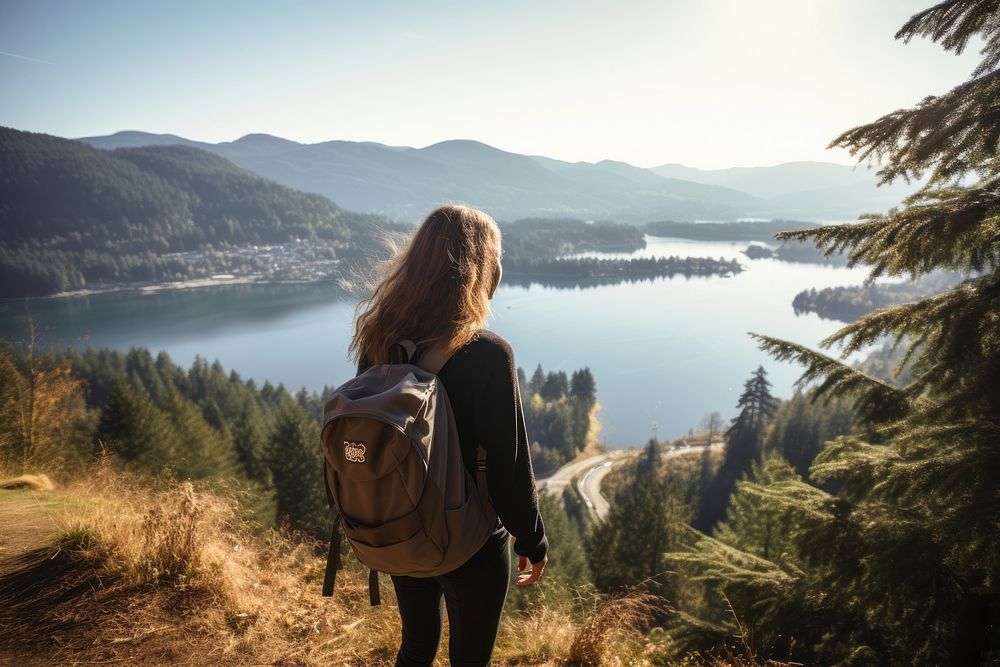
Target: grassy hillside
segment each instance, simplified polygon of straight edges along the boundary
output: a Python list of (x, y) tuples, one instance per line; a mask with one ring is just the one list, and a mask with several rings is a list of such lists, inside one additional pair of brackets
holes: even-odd
[[(367, 604), (367, 573), (349, 556), (333, 598), (320, 597), (323, 565), (321, 546), (299, 535), (272, 532), (253, 534), (235, 499), (190, 483), (150, 483), (100, 465), (86, 477), (45, 495), (35, 491), (0, 491), (0, 517), (16, 510), (24, 519), (16, 544), (6, 545), (0, 556), (0, 622), (8, 631), (0, 634), (0, 650), (9, 664), (40, 665), (69, 660), (79, 663), (282, 665), (391, 665), (398, 643), (398, 617), (390, 584), (383, 580), (383, 605), (373, 608)], [(647, 664), (659, 653), (658, 644), (635, 628), (644, 619), (646, 601), (640, 596), (606, 599), (594, 596), (584, 603), (584, 614), (539, 598), (531, 608), (506, 612), (495, 656), (496, 664)], [(438, 656), (446, 662), (446, 637)]]

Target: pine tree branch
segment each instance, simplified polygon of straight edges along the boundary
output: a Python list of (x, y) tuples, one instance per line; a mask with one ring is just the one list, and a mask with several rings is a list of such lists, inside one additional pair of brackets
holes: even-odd
[(995, 18), (1000, 10), (999, 0), (947, 0), (914, 15), (895, 33), (895, 39), (902, 39), (906, 44), (915, 36), (927, 37), (959, 55), (963, 52), (970, 38), (977, 34), (981, 34), (986, 42), (980, 53), (985, 57), (972, 74), (978, 76), (996, 67), (1000, 62), (1000, 22)]
[(920, 345), (917, 362), (924, 369), (915, 380), (902, 391), (911, 398), (933, 388), (937, 405), (934, 409), (937, 416), (984, 413), (995, 414), (1000, 408), (1000, 384), (996, 380), (1000, 371), (1000, 273), (990, 273), (963, 282), (944, 293), (927, 297), (915, 302), (878, 309), (841, 328), (820, 342), (821, 347), (828, 348), (837, 343), (843, 343), (841, 355), (845, 356), (875, 342), (884, 336), (892, 336), (896, 345), (906, 334), (918, 339), (909, 348)]
[(871, 423), (895, 420), (908, 409), (908, 399), (905, 391), (848, 366), (840, 361), (799, 344), (752, 332), (746, 332), (758, 341), (758, 346), (779, 361), (793, 360), (807, 368), (795, 382), (795, 387), (800, 387), (814, 380), (824, 379), (814, 390), (814, 396), (819, 397), (827, 393), (839, 396), (853, 396), (855, 409), (862, 420)]
[(997, 164), (997, 150), (1000, 139), (1000, 70), (994, 70), (956, 87), (942, 95), (925, 97), (916, 107), (894, 111), (870, 123), (852, 128), (840, 134), (827, 146), (845, 148), (861, 162), (885, 164), (878, 172), (880, 185), (890, 183), (900, 176), (909, 184), (911, 178), (920, 178), (927, 169), (933, 173), (925, 187), (947, 184), (973, 170), (985, 178), (995, 177), (1000, 169)]
[(844, 435), (828, 440), (809, 468), (810, 479), (823, 483), (836, 479), (845, 482), (845, 487), (837, 496), (856, 502), (866, 497), (872, 488), (891, 468), (894, 461), (898, 460), (898, 453), (891, 447), (883, 445), (875, 445), (858, 436)]
[(869, 214), (861, 216), (862, 222), (777, 232), (774, 237), (779, 240), (812, 240), (825, 256), (848, 251), (848, 267), (866, 263), (872, 267), (865, 282), (866, 286), (882, 275), (900, 276), (906, 274), (912, 279), (940, 268), (961, 272), (992, 270), (1000, 266), (1000, 178), (970, 188), (947, 188), (917, 192), (907, 199), (907, 208), (899, 210), (894, 209), (887, 214)]

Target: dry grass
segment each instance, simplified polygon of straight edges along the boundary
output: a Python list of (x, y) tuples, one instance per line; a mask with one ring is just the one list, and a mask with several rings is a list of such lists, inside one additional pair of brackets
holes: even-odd
[(579, 621), (570, 613), (562, 609), (540, 606), (531, 609), (504, 614), (493, 658), (497, 664), (524, 665), (561, 665), (566, 663), (564, 658), (567, 654)]
[[(46, 493), (50, 509), (38, 513), (50, 528), (53, 515), (59, 528), (55, 544), (0, 559), (0, 664), (272, 665), (286, 667), (321, 665), (385, 665), (394, 662), (400, 630), (392, 586), (383, 578), (381, 607), (368, 606), (367, 573), (349, 556), (332, 599), (319, 595), (324, 565), (323, 546), (301, 536), (272, 533), (255, 537), (234, 497), (186, 483), (150, 485), (103, 465), (93, 468), (89, 479)], [(663, 638), (649, 637), (643, 631), (659, 601), (645, 594), (635, 594), (599, 599), (586, 619), (568, 608), (540, 602), (529, 610), (505, 614), (493, 661), (499, 665), (629, 665), (669, 663)], [(34, 491), (0, 493), (0, 510), (21, 511)], [(721, 656), (688, 656), (681, 665), (722, 665)], [(447, 664), (447, 626), (439, 649), (439, 664)], [(29, 532), (17, 539), (28, 545)]]
[(36, 475), (26, 474), (16, 477), (7, 479), (0, 481), (0, 489), (9, 490), (21, 490), (50, 491), (56, 488), (47, 475)]
[(567, 655), (569, 664), (589, 667), (607, 664), (637, 664), (647, 644), (641, 631), (652, 620), (663, 601), (657, 597), (641, 591), (633, 591), (625, 594), (607, 597), (601, 600), (590, 617), (576, 632)]
[(20, 556), (13, 573), (0, 580), (0, 625), (13, 630), (0, 636), (0, 654), (23, 664), (81, 661), (119, 661), (147, 664), (183, 664), (366, 665), (386, 663), (395, 654), (398, 626), (390, 589), (381, 608), (368, 608), (366, 580), (357, 572), (341, 573), (334, 598), (321, 598), (319, 582), (325, 562), (317, 556), (318, 545), (300, 537), (275, 534), (254, 538), (236, 502), (185, 483), (154, 489), (102, 465), (85, 484), (76, 483), (56, 492), (74, 499), (58, 521), (62, 525), (55, 545)]

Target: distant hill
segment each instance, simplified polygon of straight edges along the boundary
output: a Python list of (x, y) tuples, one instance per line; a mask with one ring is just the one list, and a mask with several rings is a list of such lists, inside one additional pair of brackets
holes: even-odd
[(714, 170), (704, 170), (677, 164), (665, 164), (648, 170), (663, 177), (684, 179), (700, 183), (722, 186), (741, 190), (758, 197), (767, 199), (796, 192), (862, 183), (872, 183), (872, 174), (864, 167), (852, 167), (830, 163), (810, 161), (797, 161), (766, 167), (739, 167)]
[(232, 142), (212, 143), (195, 142), (181, 137), (129, 131), (101, 137), (86, 137), (79, 140), (102, 149), (178, 143), (214, 152), (255, 173), (297, 189), (325, 195), (349, 209), (381, 213), (403, 221), (416, 222), (442, 202), (456, 201), (482, 208), (501, 221), (529, 217), (573, 217), (635, 222), (668, 217), (684, 219), (733, 219), (756, 207), (756, 198), (731, 189), (660, 177), (627, 164), (606, 162), (598, 165), (547, 165), (534, 158), (493, 148), (480, 142), (468, 140), (444, 141), (424, 148), (396, 147), (370, 142), (329, 141), (315, 144), (301, 144), (269, 135), (251, 134)]
[[(211, 249), (229, 245), (278, 244), (298, 239), (321, 241), (326, 253), (348, 259), (370, 248), (375, 227), (388, 224), (384, 218), (347, 212), (324, 197), (300, 192), (252, 174), (219, 155), (181, 144), (123, 148), (107, 152), (72, 140), (0, 127), (0, 270), (1, 296), (39, 295), (84, 287), (96, 282), (152, 281), (197, 277), (227, 270), (226, 259), (214, 256)], [(190, 267), (172, 261), (165, 254), (201, 251), (199, 275), (190, 276)]]
[(768, 167), (732, 168), (713, 170), (702, 170), (678, 164), (665, 164), (648, 170), (662, 176), (740, 190), (767, 201), (769, 215), (774, 217), (789, 216), (799, 218), (852, 219), (865, 212), (884, 212), (917, 189), (917, 185), (909, 185), (898, 181), (890, 185), (878, 187), (875, 172), (862, 165), (854, 167), (822, 162), (798, 161)]
[(647, 169), (609, 160), (593, 163), (565, 161), (507, 152), (470, 139), (446, 141), (422, 148), (392, 146), (371, 142), (329, 141), (307, 145), (264, 134), (250, 134), (231, 142), (212, 143), (196, 142), (174, 135), (126, 131), (107, 136), (86, 137), (79, 140), (104, 149), (177, 143), (200, 148), (228, 158), (243, 168), (290, 187), (327, 196), (346, 208), (383, 214), (402, 221), (416, 222), (441, 202), (458, 201), (482, 208), (501, 221), (528, 217), (568, 217), (638, 223), (654, 220), (732, 220), (743, 217), (760, 218), (793, 217), (812, 220), (851, 219), (864, 212), (879, 212), (899, 203), (914, 187), (875, 188), (875, 178), (864, 169), (819, 162), (794, 162), (772, 167), (740, 168), (706, 171), (673, 164)]

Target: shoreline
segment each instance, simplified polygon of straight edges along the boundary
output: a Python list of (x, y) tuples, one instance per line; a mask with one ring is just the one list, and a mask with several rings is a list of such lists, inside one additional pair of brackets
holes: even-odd
[(84, 289), (57, 293), (39, 297), (19, 297), (23, 299), (44, 299), (67, 298), (118, 292), (124, 292), (133, 291), (147, 293), (155, 293), (163, 291), (235, 284), (247, 284), (259, 281), (253, 276), (240, 277), (217, 278), (213, 277), (186, 281), (177, 281), (147, 284), (127, 284), (115, 285), (104, 288)]
[(143, 284), (122, 284), (99, 288), (90, 288), (39, 296), (15, 297), (8, 297), (0, 298), (0, 303), (34, 300), (41, 300), (70, 298), (122, 292), (135, 292), (152, 294), (172, 290), (181, 290), (230, 285), (241, 285), (256, 284), (265, 285), (288, 284), (310, 284), (326, 282), (328, 280), (273, 280), (263, 279), (258, 276), (235, 277), (227, 278), (206, 278), (187, 281), (177, 281), (161, 283)]

